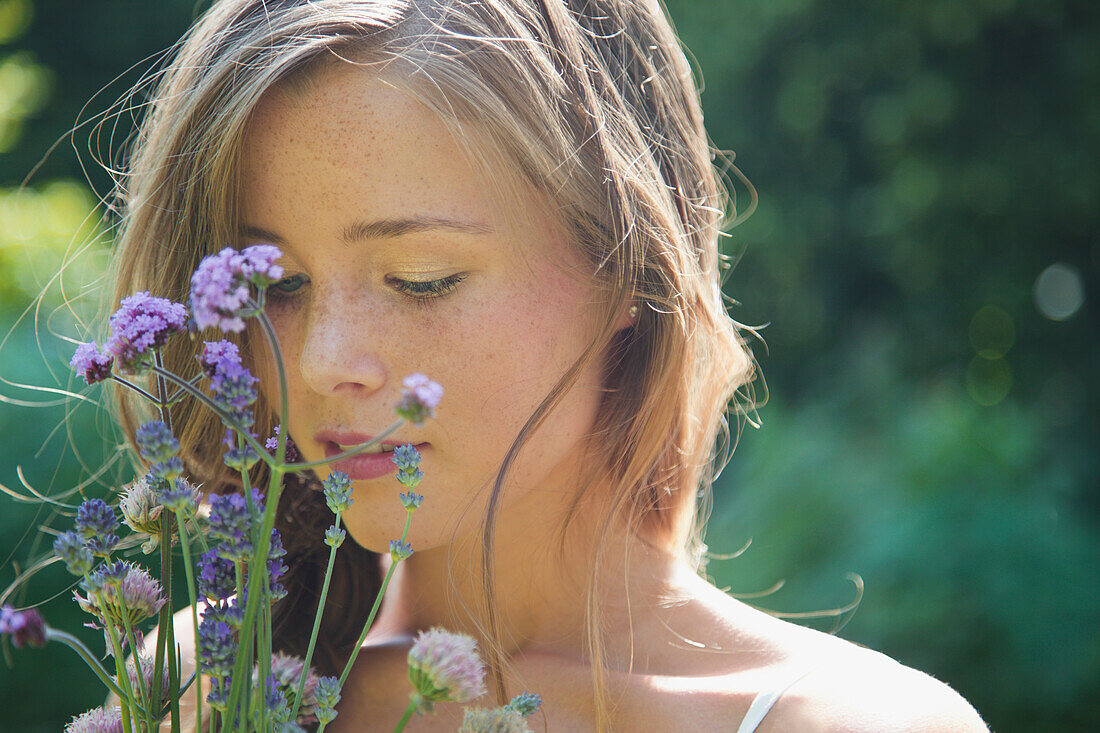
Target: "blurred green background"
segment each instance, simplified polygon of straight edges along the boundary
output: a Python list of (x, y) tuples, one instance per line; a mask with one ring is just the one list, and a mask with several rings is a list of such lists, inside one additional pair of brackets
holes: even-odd
[[(779, 612), (800, 613), (846, 606), (858, 593), (847, 577), (857, 573), (866, 586), (858, 609), (840, 633), (945, 680), (971, 700), (997, 732), (1094, 730), (1093, 703), (1100, 695), (1100, 543), (1098, 276), (1100, 263), (1100, 2), (1082, 0), (668, 0), (669, 10), (705, 77), (704, 107), (715, 144), (737, 152), (737, 163), (760, 192), (759, 208), (726, 246), (739, 261), (726, 284), (739, 322), (764, 327), (754, 346), (770, 391), (759, 431), (748, 427), (716, 489), (708, 542), (715, 555), (752, 545), (734, 559), (713, 559), (707, 569), (719, 584), (744, 595), (786, 584), (749, 602)], [(18, 401), (49, 402), (55, 395), (21, 389), (13, 382), (64, 388), (76, 318), (93, 314), (110, 241), (97, 230), (95, 204), (109, 182), (99, 167), (128, 134), (129, 112), (90, 140), (91, 125), (190, 24), (195, 0), (0, 0), (0, 333), (9, 334), (0, 351), (0, 484), (25, 492), (21, 482), (55, 494), (71, 488), (110, 457), (104, 445), (112, 433), (101, 413), (73, 402), (29, 408)], [(64, 648), (9, 653), (0, 671), (0, 699), (7, 700), (0, 731), (53, 731), (103, 697), (92, 677)], [(4, 500), (0, 512), (0, 588), (44, 546), (33, 538), (52, 507)], [(18, 602), (41, 602), (53, 624), (75, 631), (83, 621), (69, 600), (65, 573), (47, 572)], [(83, 244), (84, 252), (30, 312), (31, 301)], [(828, 630), (829, 618), (806, 621)], [(26, 188), (18, 185), (41, 162)]]

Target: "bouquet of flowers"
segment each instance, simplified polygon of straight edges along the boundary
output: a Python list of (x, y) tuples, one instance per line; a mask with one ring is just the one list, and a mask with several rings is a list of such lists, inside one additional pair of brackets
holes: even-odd
[[(116, 503), (93, 497), (76, 506), (73, 528), (56, 536), (54, 554), (80, 582), (73, 598), (103, 632), (106, 655), (114, 661), (112, 671), (77, 637), (49, 626), (36, 609), (0, 609), (0, 632), (18, 648), (57, 641), (75, 650), (118, 702), (94, 709), (74, 719), (65, 730), (71, 733), (111, 732), (148, 733), (162, 729), (181, 730), (180, 698), (193, 694), (196, 731), (301, 731), (312, 725), (320, 732), (334, 719), (341, 692), (398, 564), (414, 552), (407, 539), (411, 518), (424, 499), (415, 491), (423, 477), (418, 450), (410, 443), (394, 449), (395, 478), (406, 488), (397, 497), (406, 510), (405, 527), (389, 547), (391, 562), (358, 641), (339, 677), (318, 677), (310, 667), (336, 555), (346, 536), (340, 520), (352, 502), (350, 477), (333, 470), (321, 484), (333, 521), (323, 537), (330, 556), (305, 658), (290, 657), (272, 649), (271, 609), (287, 592), (279, 582), (286, 569), (275, 518), (286, 475), (363, 454), (407, 422), (420, 425), (433, 416), (443, 389), (420, 373), (407, 376), (395, 421), (375, 438), (321, 462), (300, 461), (284, 429), (262, 443), (253, 431), (258, 381), (242, 363), (237, 345), (227, 340), (202, 343), (195, 375), (180, 375), (165, 368), (161, 352), (170, 339), (212, 328), (238, 333), (254, 318), (272, 351), (279, 392), (279, 425), (287, 418), (286, 372), (273, 326), (264, 313), (266, 289), (282, 277), (277, 247), (259, 244), (239, 252), (229, 247), (203, 260), (191, 279), (190, 307), (141, 292), (124, 299), (110, 321), (110, 335), (101, 350), (93, 341), (78, 346), (70, 365), (89, 385), (110, 379), (149, 402), (160, 417), (139, 426), (135, 438), (146, 473), (121, 491)], [(401, 731), (414, 714), (430, 713), (436, 701), (468, 702), (484, 693), (484, 668), (472, 638), (437, 628), (421, 632), (408, 654), (411, 701), (394, 730)], [(185, 475), (169, 407), (183, 399), (195, 399), (218, 416), (226, 428), (224, 462), (240, 475), (242, 492), (206, 498)], [(173, 632), (172, 547), (182, 550), (195, 642), (195, 670), (183, 680)], [(468, 708), (460, 731), (528, 731), (524, 719), (540, 706), (539, 696), (524, 692), (502, 708)], [(160, 579), (142, 566), (119, 558), (140, 543), (146, 554), (160, 551)], [(262, 460), (267, 466), (266, 488), (251, 486), (252, 469)], [(143, 626), (157, 618), (156, 644), (145, 645)]]

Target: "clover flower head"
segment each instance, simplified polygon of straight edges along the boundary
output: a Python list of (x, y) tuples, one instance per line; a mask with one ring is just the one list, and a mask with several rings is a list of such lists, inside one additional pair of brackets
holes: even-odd
[(178, 453), (180, 446), (178, 441), (164, 422), (160, 421), (150, 421), (142, 424), (135, 433), (135, 439), (138, 445), (141, 457), (150, 462), (163, 462)]
[(326, 529), (324, 543), (334, 549), (340, 547), (346, 538), (346, 534), (345, 530), (338, 528), (334, 525)]
[(314, 713), (319, 722), (326, 725), (336, 718), (335, 708), (341, 698), (341, 686), (337, 677), (322, 677), (317, 680), (314, 694), (315, 704)]
[(161, 515), (164, 508), (160, 494), (151, 487), (147, 479), (143, 477), (124, 488), (119, 505), (124, 521), (133, 531), (148, 537), (142, 548), (146, 554), (151, 553), (159, 543), (161, 528)]
[[(163, 488), (159, 491), (162, 505), (171, 511), (178, 511), (186, 513), (191, 513), (196, 509), (201, 496), (199, 489), (185, 479), (179, 478), (170, 482), (165, 482)], [(148, 476), (147, 481), (152, 484)]]
[(542, 700), (540, 695), (530, 692), (524, 691), (512, 699), (506, 707), (511, 709), (519, 713), (524, 717), (531, 715), (541, 707)]
[(120, 708), (116, 706), (111, 708), (103, 707), (98, 707), (88, 711), (74, 718), (66, 727), (64, 733), (123, 733), (124, 728)]
[(222, 557), (214, 550), (209, 550), (202, 554), (199, 562), (198, 585), (198, 590), (201, 596), (212, 601), (219, 601), (227, 599), (236, 592), (235, 563)]
[(74, 592), (74, 599), (83, 610), (98, 617), (104, 624), (113, 624), (118, 627), (133, 626), (146, 619), (155, 616), (166, 601), (160, 582), (145, 569), (129, 563), (119, 561), (99, 567), (81, 585), (88, 594), (85, 598)]
[(425, 712), (432, 710), (432, 703), (448, 701), (467, 702), (484, 694), (484, 665), (477, 653), (476, 641), (467, 635), (455, 633), (436, 627), (419, 634), (408, 654), (409, 675), (415, 691), (412, 698), (418, 710)]
[(12, 643), (17, 649), (27, 645), (34, 647), (42, 647), (47, 643), (45, 621), (37, 609), (32, 608), (17, 610), (10, 606), (1, 606), (0, 611), (0, 635), (10, 636)]
[[(141, 679), (144, 683), (145, 689), (152, 690), (154, 680), (155, 664), (153, 660), (139, 654), (137, 657), (140, 661)], [(131, 656), (127, 661), (126, 666), (131, 689), (139, 690), (139, 682), (135, 657)], [(162, 670), (160, 695), (159, 702), (167, 702), (170, 689), (170, 679), (166, 665)]]
[(411, 544), (407, 542), (399, 540), (391, 540), (389, 544), (389, 551), (392, 559), (396, 562), (406, 559), (413, 554), (413, 550)]
[(464, 717), (462, 725), (458, 728), (458, 733), (532, 733), (523, 715), (509, 706), (499, 708), (489, 709), (477, 707), (469, 708), (464, 711)]
[(70, 362), (70, 367), (90, 385), (107, 379), (110, 375), (114, 360), (112, 355), (99, 351), (95, 342), (89, 342), (78, 345)]
[(96, 498), (83, 501), (78, 508), (74, 524), (76, 531), (80, 533), (89, 549), (96, 555), (107, 555), (120, 540), (116, 533), (119, 523), (111, 507), (104, 500)]
[(234, 665), (238, 648), (237, 636), (233, 628), (222, 617), (215, 607), (209, 607), (202, 613), (202, 620), (199, 625), (197, 646), (200, 670), (204, 673), (216, 677), (228, 675)]
[(399, 494), (399, 498), (404, 508), (408, 510), (416, 510), (421, 504), (424, 497), (410, 490)]
[(422, 374), (415, 373), (403, 379), (403, 386), (402, 397), (394, 411), (400, 416), (418, 426), (423, 424), (427, 419), (434, 416), (434, 410), (442, 397), (443, 391), (442, 387)]
[(94, 564), (94, 558), (91, 552), (85, 544), (83, 537), (75, 529), (61, 533), (55, 540), (53, 544), (54, 553), (64, 561), (69, 572), (74, 575), (81, 576), (89, 572)]
[(241, 365), (241, 360), (238, 345), (226, 340), (221, 340), (214, 342), (204, 342), (202, 353), (197, 357), (207, 377), (213, 378), (219, 372)]
[(273, 262), (282, 254), (273, 245), (255, 245), (240, 252), (228, 247), (216, 254), (203, 259), (191, 280), (191, 303), (196, 325), (200, 329), (218, 327), (224, 332), (240, 332), (244, 330), (244, 319), (248, 314), (246, 309), (250, 295), (250, 282), (261, 288), (282, 277), (282, 268)]
[(119, 367), (128, 372), (139, 371), (147, 365), (151, 350), (165, 345), (169, 336), (174, 333), (186, 332), (187, 313), (184, 306), (166, 299), (152, 296), (147, 292), (139, 292), (122, 300), (119, 308), (111, 317), (109, 322), (111, 334), (104, 346), (104, 353), (114, 357)]
[(328, 507), (334, 514), (345, 512), (352, 503), (351, 495), (352, 491), (350, 476), (345, 472), (341, 471), (332, 471), (322, 482), (324, 496)]
[(210, 513), (208, 519), (208, 528), (210, 536), (218, 541), (217, 552), (223, 558), (234, 561), (246, 559), (252, 550), (251, 529), (252, 519), (249, 515), (246, 498), (239, 494), (213, 495), (210, 500)]

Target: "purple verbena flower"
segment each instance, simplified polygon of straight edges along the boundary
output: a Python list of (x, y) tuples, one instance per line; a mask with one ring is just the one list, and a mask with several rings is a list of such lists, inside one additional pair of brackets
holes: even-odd
[(433, 703), (446, 701), (467, 702), (484, 694), (484, 665), (477, 653), (476, 641), (467, 635), (450, 632), (440, 628), (432, 628), (419, 634), (408, 654), (409, 675), (415, 691), (411, 698), (421, 712), (430, 712)]
[(78, 346), (70, 362), (70, 367), (90, 385), (108, 378), (112, 368), (114, 360), (110, 354), (100, 352), (94, 342), (87, 342)]
[(107, 555), (120, 540), (115, 531), (119, 528), (119, 523), (112, 509), (100, 498), (85, 500), (78, 508), (75, 523), (75, 530), (80, 533), (91, 552), (98, 555)]
[(259, 456), (253, 447), (247, 443), (243, 443), (238, 447), (232, 448), (225, 453), (223, 457), (224, 463), (230, 468), (239, 471), (249, 471), (255, 464), (259, 460)]
[(228, 247), (216, 254), (203, 259), (191, 280), (191, 304), (197, 328), (219, 327), (223, 332), (240, 332), (244, 330), (244, 322), (250, 297), (250, 282), (262, 288), (282, 277), (283, 272), (281, 267), (272, 263), (282, 254), (277, 248), (271, 245), (257, 245), (240, 252)]
[(395, 409), (397, 415), (419, 426), (427, 419), (434, 416), (434, 411), (442, 397), (443, 393), (442, 387), (422, 374), (415, 373), (403, 379), (403, 387), (402, 398)]
[(236, 592), (235, 566), (233, 561), (220, 557), (215, 550), (209, 550), (202, 555), (199, 563), (198, 590), (201, 596), (214, 601), (226, 600)]
[(205, 374), (212, 379), (218, 371), (223, 371), (234, 366), (241, 366), (241, 360), (238, 345), (226, 340), (222, 340), (215, 342), (204, 342), (204, 347), (198, 358)]
[(186, 332), (187, 313), (184, 306), (166, 299), (152, 296), (147, 292), (139, 292), (122, 300), (119, 308), (110, 318), (111, 334), (104, 347), (104, 352), (113, 357), (124, 371), (140, 371), (147, 363), (150, 350), (164, 346), (170, 334)]
[(54, 553), (64, 561), (69, 572), (77, 576), (82, 576), (89, 572), (94, 564), (94, 557), (86, 545), (81, 534), (74, 530), (61, 533), (55, 540), (53, 544)]
[(32, 608), (17, 610), (10, 606), (2, 606), (0, 610), (0, 635), (11, 637), (12, 644), (18, 649), (26, 645), (37, 647), (45, 646), (47, 641), (45, 621), (37, 609)]
[(101, 707), (94, 708), (73, 719), (66, 727), (64, 733), (123, 733), (124, 730), (120, 708), (116, 706), (111, 708)]
[[(300, 461), (300, 454), (289, 434), (286, 439), (285, 460), (288, 463), (294, 463)], [(281, 426), (275, 426), (274, 431), (274, 435), (265, 441), (265, 447), (270, 455), (274, 457), (276, 453)]]
[(229, 413), (231, 424), (238, 429), (247, 429), (252, 425), (254, 418), (247, 408), (256, 400), (258, 395), (255, 385), (258, 381), (249, 370), (238, 363), (225, 361), (216, 365), (209, 387), (213, 402), (220, 408)]

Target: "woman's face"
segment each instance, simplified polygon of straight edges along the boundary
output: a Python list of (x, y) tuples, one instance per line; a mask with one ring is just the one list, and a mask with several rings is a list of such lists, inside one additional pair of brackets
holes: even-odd
[[(246, 134), (242, 197), (242, 246), (268, 240), (282, 249), (285, 278), (268, 291), (268, 310), (288, 365), (289, 432), (307, 461), (319, 460), (378, 434), (392, 422), (405, 375), (421, 371), (445, 390), (435, 418), (421, 428), (404, 425), (388, 440), (419, 444), (425, 477), (417, 491), (426, 497), (411, 524), (410, 539), (417, 551), (437, 546), (477, 526), (498, 467), (522, 425), (595, 334), (596, 291), (589, 283), (583, 262), (534, 198), (499, 201), (491, 184), (470, 165), (440, 120), (410, 97), (359, 69), (343, 66), (321, 70), (306, 91), (273, 90), (259, 104)], [(600, 398), (599, 367), (592, 365), (523, 450), (506, 486), (504, 508), (538, 518), (573, 494), (585, 434), (591, 429)], [(353, 474), (355, 503), (343, 517), (353, 538), (368, 548), (383, 552), (403, 528), (405, 512), (396, 496), (403, 490), (387, 460), (370, 457), (339, 466)], [(278, 405), (274, 370), (268, 365), (260, 371), (269, 404)]]

